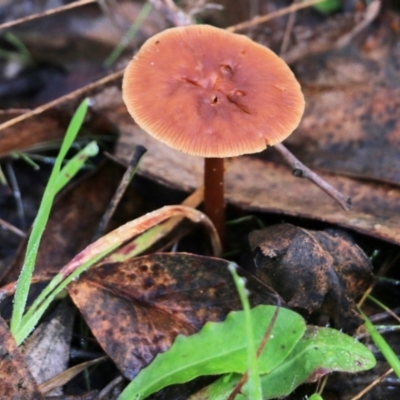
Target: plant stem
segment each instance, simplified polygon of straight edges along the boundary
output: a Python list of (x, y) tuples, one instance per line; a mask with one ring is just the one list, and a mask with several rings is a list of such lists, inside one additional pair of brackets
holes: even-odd
[(224, 158), (205, 158), (204, 181), (204, 209), (205, 213), (210, 219), (216, 228), (222, 243), (225, 241), (225, 218), (224, 187)]

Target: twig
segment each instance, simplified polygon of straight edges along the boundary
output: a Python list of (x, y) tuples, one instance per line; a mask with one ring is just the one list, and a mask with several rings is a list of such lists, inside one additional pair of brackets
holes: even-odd
[(324, 0), (308, 0), (303, 2), (294, 4), (263, 16), (259, 16), (247, 21), (231, 26), (225, 29), (231, 32), (235, 32), (241, 30), (266, 22), (270, 20), (296, 11), (302, 9), (307, 8), (311, 6), (319, 3)]
[(349, 44), (354, 37), (368, 26), (378, 15), (381, 8), (381, 0), (374, 0), (369, 4), (362, 21), (353, 28), (350, 32), (343, 36), (336, 42), (335, 47), (337, 48), (341, 48)]
[(169, 21), (175, 26), (181, 26), (190, 25), (194, 23), (192, 16), (186, 13), (182, 10), (176, 6), (172, 0), (148, 0), (153, 6), (156, 9)]
[(124, 381), (124, 377), (121, 375), (119, 375), (108, 384), (95, 396), (93, 400), (102, 400), (106, 398), (111, 398), (110, 394), (118, 385)]
[(376, 379), (369, 385), (360, 392), (355, 396), (350, 399), (352, 400), (358, 400), (363, 396), (375, 386), (382, 381), (382, 380), (393, 372), (393, 368), (390, 368), (390, 369)]
[[(285, 53), (289, 45), (290, 40), (290, 36), (294, 26), (296, 18), (296, 12), (291, 12), (288, 18), (288, 21), (286, 25), (284, 35), (281, 46), (280, 53), (281, 54)], [(299, 3), (298, 2), (298, 0), (294, 0), (293, 4)]]
[(22, 237), (20, 238), (25, 238), (26, 236), (26, 235), (23, 231), (11, 224), (4, 220), (0, 218), (0, 224), (3, 228), (8, 230), (11, 232), (12, 232), (18, 236)]
[(64, 11), (78, 7), (88, 4), (96, 2), (98, 0), (78, 0), (74, 2), (69, 4), (68, 4), (42, 12), (23, 17), (15, 20), (4, 23), (0, 25), (0, 29), (5, 29), (23, 23), (51, 15)]
[(22, 202), (21, 193), (20, 189), (19, 188), (18, 181), (16, 177), (15, 172), (11, 163), (7, 161), (6, 166), (6, 168), (8, 176), (8, 181), (11, 187), (12, 191), (17, 207), (17, 211), (21, 226), (24, 231), (26, 227), (26, 225), (24, 207)]
[(93, 242), (100, 238), (104, 233), (117, 207), (131, 180), (134, 173), (135, 173), (141, 158), (147, 150), (144, 146), (138, 145), (125, 172), (117, 189), (106, 211), (103, 216), (95, 233), (92, 239), (92, 243)]
[(100, 86), (110, 82), (119, 78), (123, 76), (124, 70), (120, 70), (104, 77), (97, 81), (87, 85), (68, 94), (60, 97), (50, 102), (38, 107), (19, 116), (11, 119), (1, 124), (0, 125), (0, 131), (4, 129), (12, 126), (20, 122), (30, 118), (36, 115), (40, 114), (49, 109), (80, 96)]
[(351, 198), (344, 195), (334, 188), (328, 183), (298, 160), (282, 143), (273, 146), (281, 155), (287, 164), (292, 168), (292, 172), (294, 176), (302, 178), (306, 178), (310, 180), (334, 199), (341, 205), (344, 210), (348, 211), (351, 207)]

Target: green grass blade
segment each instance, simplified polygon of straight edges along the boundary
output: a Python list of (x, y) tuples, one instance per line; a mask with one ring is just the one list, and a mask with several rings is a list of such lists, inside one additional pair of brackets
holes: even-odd
[(129, 43), (129, 41), (133, 39), (136, 34), (148, 16), (152, 8), (152, 3), (146, 2), (142, 7), (136, 19), (133, 23), (128, 31), (124, 36), (120, 43), (115, 47), (111, 53), (104, 62), (104, 67), (108, 68), (115, 62)]
[(241, 278), (237, 273), (235, 264), (229, 264), (228, 268), (232, 275), (243, 306), (245, 318), (245, 324), (247, 348), (247, 359), (248, 379), (248, 383), (250, 387), (250, 398), (256, 400), (262, 400), (262, 392), (258, 369), (258, 363), (253, 331), (253, 324), (248, 297), (247, 291), (245, 287), (245, 279)]
[(77, 136), (86, 114), (88, 106), (88, 101), (84, 100), (78, 108), (73, 117), (70, 123), (54, 166), (44, 193), (37, 215), (33, 224), (31, 233), (28, 240), (26, 253), (24, 263), (17, 284), (16, 291), (14, 297), (14, 303), (10, 326), (11, 333), (15, 336), (19, 329), (26, 304), (39, 246), (49, 216), (56, 192), (56, 183), (60, 173), (62, 163), (69, 149)]
[(70, 160), (67, 163), (60, 172), (55, 185), (55, 193), (57, 194), (76, 174), (82, 167), (86, 162), (89, 157), (97, 156), (99, 150), (96, 142), (92, 141), (86, 145), (83, 149)]
[(393, 369), (397, 376), (400, 378), (400, 362), (397, 355), (383, 337), (376, 329), (375, 327), (364, 313), (360, 310), (361, 313), (364, 319), (364, 323), (372, 339), (385, 358), (388, 363)]
[(21, 344), (34, 328), (51, 303), (58, 294), (65, 289), (68, 284), (79, 277), (79, 275), (85, 271), (110, 252), (120, 245), (116, 244), (84, 263), (67, 277), (65, 278), (58, 274), (53, 279), (41, 294), (38, 302), (28, 312), (23, 319), (19, 330), (16, 335), (14, 335), (17, 345)]

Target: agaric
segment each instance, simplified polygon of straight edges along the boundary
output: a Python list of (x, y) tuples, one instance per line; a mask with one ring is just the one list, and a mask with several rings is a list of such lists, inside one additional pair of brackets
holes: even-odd
[(205, 212), (215, 224), (220, 235), (224, 238), (223, 158), (259, 152), (282, 141), (290, 135), (300, 122), (305, 106), (304, 99), (299, 83), (286, 63), (268, 48), (256, 43), (247, 37), (207, 25), (194, 25), (168, 29), (148, 39), (126, 68), (123, 81), (123, 98), (129, 112), (139, 126), (152, 136), (173, 148), (192, 155), (205, 157)]

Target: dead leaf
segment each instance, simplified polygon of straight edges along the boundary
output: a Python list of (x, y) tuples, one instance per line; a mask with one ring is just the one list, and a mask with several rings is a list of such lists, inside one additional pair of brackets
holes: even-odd
[(398, 33), (394, 27), (400, 23), (400, 15), (393, 13), (385, 12), (376, 24), (370, 26), (368, 33), (361, 41), (355, 41), (344, 49), (330, 51), (316, 57), (308, 57), (296, 64), (295, 68), (305, 94), (307, 107), (303, 120), (298, 129), (288, 140), (291, 150), (304, 162), (312, 167), (341, 174), (387, 182), (400, 185), (400, 50), (398, 43)]
[[(70, 345), (72, 334), (72, 329), (74, 320), (73, 315), (73, 309), (71, 304), (64, 301), (53, 311), (51, 315), (36, 328), (32, 334), (24, 343), (21, 349), (28, 363), (28, 367), (38, 384), (45, 382), (66, 370), (68, 365), (70, 353)], [(62, 395), (62, 390), (58, 389), (51, 392), (50, 395)]]
[(40, 387), (41, 392), (46, 394), (48, 396), (52, 396), (52, 394), (60, 390), (62, 386), (66, 384), (72, 380), (76, 376), (80, 373), (92, 366), (97, 365), (102, 361), (106, 360), (106, 357), (101, 357), (96, 359), (79, 364), (65, 370), (59, 374), (54, 376), (49, 380), (41, 384)]
[[(199, 330), (206, 321), (218, 321), (223, 319), (229, 311), (242, 308), (232, 277), (227, 268), (228, 264), (225, 260), (182, 253), (159, 253), (133, 259), (124, 263), (107, 264), (90, 270), (67, 288), (71, 297), (82, 313), (97, 340), (125, 376), (131, 379), (159, 353), (168, 349), (178, 334), (189, 335)], [(243, 271), (239, 272), (247, 278), (247, 286), (251, 294), (250, 299), (253, 305), (260, 304), (277, 304), (277, 297), (256, 278)]]
[[(37, 148), (45, 143), (50, 143), (56, 140), (61, 140), (65, 133), (65, 129), (67, 121), (65, 113), (55, 110), (51, 110), (46, 113), (31, 119), (28, 121), (24, 121), (17, 125), (4, 130), (0, 131), (0, 157), (4, 157), (11, 152), (16, 151), (24, 151)], [(9, 116), (2, 114), (0, 121), (2, 122), (18, 116), (18, 115), (12, 112)]]
[(8, 326), (0, 316), (0, 387), (0, 398), (6, 400), (38, 400), (43, 399), (39, 391), (38, 387), (27, 366), (24, 356), (22, 355), (9, 331)]
[(270, 285), (280, 294), (290, 307), (305, 310), (310, 314), (316, 311), (321, 310), (329, 315), (336, 328), (349, 332), (354, 331), (363, 321), (358, 312), (354, 300), (366, 290), (372, 281), (372, 266), (370, 261), (363, 251), (354, 243), (348, 234), (339, 230), (311, 231), (288, 224), (280, 224), (251, 232), (249, 238), (254, 257), (254, 261), (257, 269), (256, 274), (260, 279)]
[[(321, 173), (319, 174), (334, 187), (352, 198), (353, 209), (344, 213), (338, 205), (323, 192), (310, 182), (292, 176), (288, 167), (272, 159), (269, 155), (275, 150), (269, 149), (256, 158), (247, 156), (239, 157), (227, 162), (226, 181), (226, 201), (249, 211), (272, 212), (305, 218), (314, 219), (352, 229), (361, 233), (400, 245), (400, 189), (394, 186)], [(123, 105), (120, 91), (116, 87), (106, 89), (103, 94), (96, 97), (96, 110), (120, 128), (121, 134), (117, 149), (117, 156), (127, 162), (127, 156), (137, 144), (142, 144), (149, 150), (141, 163), (139, 173), (161, 184), (186, 191), (192, 191), (203, 182), (203, 160), (198, 157), (190, 156), (172, 149), (154, 139), (136, 126)]]

